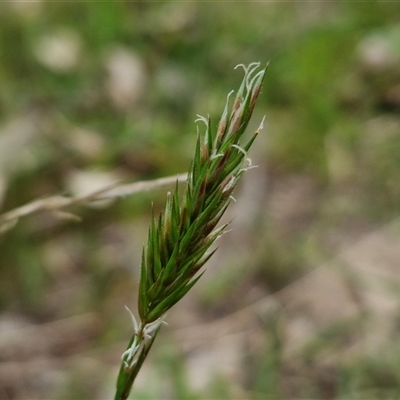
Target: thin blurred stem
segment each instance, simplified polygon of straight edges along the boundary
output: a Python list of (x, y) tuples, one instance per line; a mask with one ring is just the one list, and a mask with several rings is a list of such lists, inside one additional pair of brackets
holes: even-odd
[(83, 196), (53, 196), (41, 199), (35, 200), (22, 206), (9, 211), (0, 215), (0, 234), (1, 234), (14, 227), (17, 222), (22, 218), (42, 211), (57, 212), (74, 205), (85, 205), (96, 201), (114, 199), (139, 193), (157, 189), (161, 187), (183, 182), (186, 180), (188, 174), (185, 173), (175, 176), (166, 177), (148, 181), (141, 181), (129, 184), (115, 184)]

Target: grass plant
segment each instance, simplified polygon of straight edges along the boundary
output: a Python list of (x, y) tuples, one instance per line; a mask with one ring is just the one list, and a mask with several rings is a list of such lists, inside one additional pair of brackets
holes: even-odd
[(244, 173), (253, 166), (247, 154), (263, 125), (262, 121), (254, 134), (245, 144), (241, 144), (241, 139), (247, 127), (262, 86), (265, 70), (260, 68), (260, 63), (253, 63), (247, 66), (241, 65), (246, 73), (231, 106), (230, 101), (233, 91), (229, 93), (225, 107), (216, 130), (212, 126), (211, 119), (200, 116), (196, 121), (205, 123), (205, 131), (197, 134), (197, 142), (193, 160), (189, 169), (184, 196), (180, 200), (177, 185), (174, 193), (168, 193), (165, 208), (157, 219), (153, 213), (150, 224), (147, 247), (143, 248), (138, 300), (139, 322), (128, 308), (133, 324), (134, 332), (123, 355), (117, 382), (115, 400), (127, 399), (135, 379), (141, 368), (163, 323), (167, 313), (196, 283), (204, 272), (204, 266), (216, 250), (211, 248), (217, 239), (226, 232), (227, 224), (217, 225), (233, 198), (232, 193)]

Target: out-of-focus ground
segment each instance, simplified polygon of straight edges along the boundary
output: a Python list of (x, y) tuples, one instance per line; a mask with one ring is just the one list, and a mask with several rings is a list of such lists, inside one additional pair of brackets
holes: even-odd
[[(236, 64), (271, 60), (250, 131), (266, 116), (265, 127), (250, 155), (257, 168), (247, 172), (226, 218), (233, 218), (232, 231), (220, 239), (219, 248), (198, 285), (171, 312), (136, 383), (132, 399), (384, 399), (400, 397), (400, 216), (400, 2), (164, 2), (8, 2), (0, 3), (0, 191), (1, 213), (33, 200), (56, 194), (81, 194), (116, 181), (129, 182), (179, 174), (187, 169), (194, 149), (196, 114), (209, 115), (217, 122), (228, 92), (239, 85), (243, 72), (233, 69)], [(81, 218), (81, 223), (65, 213), (44, 212), (23, 218), (0, 237), (0, 399), (112, 399), (121, 355), (133, 331), (125, 305), (135, 310), (141, 247), (146, 240), (151, 203), (160, 211), (167, 193), (165, 188), (153, 192), (131, 196), (91, 207), (77, 206), (65, 210)]]

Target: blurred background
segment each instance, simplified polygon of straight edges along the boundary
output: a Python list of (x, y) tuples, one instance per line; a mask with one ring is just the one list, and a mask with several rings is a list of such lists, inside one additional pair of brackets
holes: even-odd
[[(238, 87), (244, 73), (235, 65), (271, 61), (249, 131), (256, 129), (265, 114), (265, 126), (249, 156), (258, 167), (246, 173), (229, 212), (233, 230), (220, 240), (219, 249), (196, 287), (171, 311), (131, 394), (136, 399), (384, 399), (400, 397), (400, 217), (400, 3), (379, 1), (359, 2), (85, 2), (9, 1), (0, 3), (0, 203), (2, 213), (31, 201), (56, 194), (71, 195), (87, 193), (114, 182), (134, 182), (186, 172), (194, 150), (197, 114), (208, 115), (217, 123), (229, 91)], [(146, 240), (152, 201), (157, 212), (164, 204), (167, 188), (138, 194), (90, 207), (76, 206), (66, 210), (77, 217), (45, 211), (24, 218), (2, 235), (0, 265), (0, 399), (112, 399), (120, 360), (133, 330), (125, 305), (135, 311), (141, 248)]]

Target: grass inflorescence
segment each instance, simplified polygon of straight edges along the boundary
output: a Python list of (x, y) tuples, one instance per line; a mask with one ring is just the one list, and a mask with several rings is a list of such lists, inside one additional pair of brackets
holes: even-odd
[(253, 63), (248, 66), (240, 65), (245, 71), (244, 77), (231, 106), (230, 97), (234, 92), (230, 92), (217, 129), (213, 130), (210, 118), (200, 117), (195, 121), (204, 122), (205, 130), (202, 134), (198, 131), (196, 147), (193, 160), (189, 169), (184, 197), (180, 202), (177, 186), (174, 193), (168, 193), (165, 208), (157, 218), (152, 215), (148, 236), (147, 246), (143, 249), (142, 256), (138, 303), (139, 324), (131, 312), (134, 329), (134, 333), (122, 358), (122, 362), (117, 382), (116, 400), (126, 399), (137, 375), (151, 347), (166, 314), (196, 283), (204, 272), (203, 267), (215, 251), (210, 249), (218, 237), (226, 231), (227, 225), (217, 226), (233, 197), (232, 193), (244, 172), (253, 166), (247, 154), (263, 124), (259, 128), (245, 144), (239, 143), (250, 120), (255, 104), (261, 89), (266, 69), (259, 70), (260, 63)]

